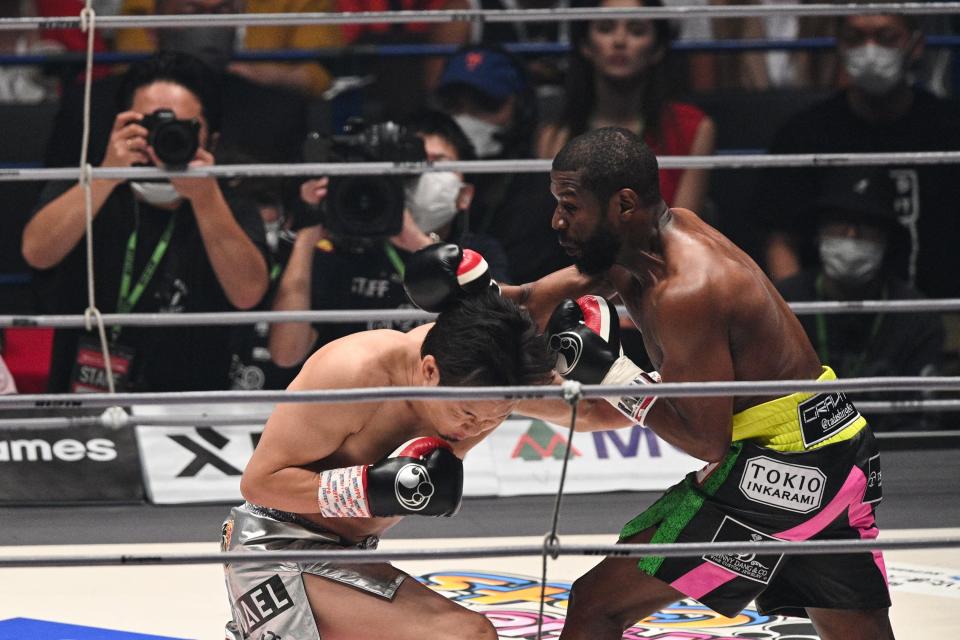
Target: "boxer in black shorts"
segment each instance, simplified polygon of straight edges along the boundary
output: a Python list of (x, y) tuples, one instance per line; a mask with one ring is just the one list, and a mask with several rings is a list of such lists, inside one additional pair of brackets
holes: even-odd
[[(702, 471), (690, 475), (622, 529), (621, 542), (749, 541), (871, 538), (877, 535), (872, 513), (880, 497), (879, 460), (869, 427), (850, 400), (840, 393), (798, 394), (782, 397), (655, 397), (658, 381), (833, 380), (833, 371), (822, 365), (796, 317), (761, 270), (746, 254), (689, 210), (666, 207), (659, 193), (657, 158), (638, 136), (624, 129), (604, 127), (570, 140), (553, 161), (550, 188), (558, 203), (551, 224), (576, 265), (523, 286), (502, 286), (503, 295), (525, 304), (540, 326), (546, 327), (561, 376), (590, 384), (636, 385), (635, 395), (606, 398), (627, 420), (647, 426), (668, 443), (708, 463)], [(880, 553), (825, 556), (707, 555), (696, 558), (608, 558), (574, 583), (563, 640), (620, 638), (624, 629), (686, 595), (732, 616), (755, 598), (760, 608), (810, 617), (822, 639), (883, 640), (894, 638), (888, 615), (890, 602)], [(621, 353), (615, 308), (605, 299), (617, 295), (641, 333), (655, 372), (645, 372)]]

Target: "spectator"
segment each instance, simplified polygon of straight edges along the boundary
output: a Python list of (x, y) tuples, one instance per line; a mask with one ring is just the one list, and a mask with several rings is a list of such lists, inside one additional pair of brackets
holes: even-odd
[[(211, 44), (229, 40), (231, 45), (221, 63), (231, 72), (255, 83), (300, 91), (311, 96), (318, 96), (331, 86), (332, 79), (328, 71), (316, 62), (238, 62), (228, 63), (237, 34), (233, 29), (191, 28), (187, 29), (162, 29), (154, 32), (143, 29), (122, 29), (117, 38), (117, 50), (129, 52), (150, 52), (160, 49), (181, 50), (182, 46), (193, 47), (205, 42)], [(233, 13), (242, 10), (248, 13), (281, 13), (330, 12), (335, 10), (335, 0), (124, 0), (123, 13), (127, 15), (202, 13)], [(332, 25), (299, 25), (290, 27), (278, 26), (256, 26), (246, 28), (239, 48), (247, 51), (297, 49), (313, 49), (342, 46), (343, 42), (340, 26)], [(214, 52), (218, 57), (224, 53)]]
[[(55, 80), (45, 78), (38, 65), (11, 65), (0, 67), (0, 104), (34, 104), (56, 98)], [(39, 39), (37, 31), (2, 31), (0, 35), (0, 55), (32, 55), (57, 52), (63, 49), (61, 45), (49, 39)], [(37, 15), (33, 2), (7, 2), (0, 5), (0, 18), (15, 18)]]
[[(817, 231), (820, 268), (805, 270), (775, 284), (787, 301), (884, 299), (897, 300), (922, 298), (921, 294), (885, 269), (884, 259), (889, 238), (899, 231), (893, 185), (881, 168), (837, 169), (824, 176), (822, 191), (812, 205)], [(930, 313), (822, 314), (800, 316), (800, 320), (822, 362), (829, 362), (841, 378), (859, 377), (937, 375), (943, 358), (944, 334), (940, 318)], [(930, 427), (931, 414), (922, 419), (897, 415), (870, 416), (871, 424), (877, 429)], [(882, 399), (890, 399), (890, 394), (885, 392)]]
[[(525, 44), (565, 43), (569, 41), (569, 22), (514, 22), (487, 23), (481, 20), (473, 21), (456, 21), (437, 23), (431, 28), (430, 39), (433, 44), (451, 44), (461, 46)], [(536, 56), (527, 59), (524, 66), (532, 83), (546, 98), (562, 89), (563, 59), (557, 56)], [(445, 0), (443, 10), (488, 10), (569, 8), (570, 0)], [(427, 87), (435, 89), (445, 65), (442, 58), (429, 58), (427, 62)]]
[[(715, 131), (714, 122), (695, 106), (669, 100), (668, 56), (672, 37), (670, 24), (664, 20), (597, 20), (575, 23), (572, 29), (570, 66), (567, 79), (567, 99), (559, 122), (544, 127), (538, 141), (538, 156), (551, 159), (569, 139), (586, 131), (608, 126), (619, 126), (641, 134), (657, 155), (708, 155), (714, 152)], [(668, 169), (660, 171), (660, 189), (667, 206), (703, 211), (708, 184), (708, 171), (700, 169)], [(662, 6), (661, 0), (601, 0), (599, 7)], [(573, 2), (574, 6), (596, 6), (592, 0)]]
[[(274, 303), (274, 310), (412, 308), (402, 286), (404, 265), (411, 252), (436, 241), (450, 240), (481, 252), (487, 258), (494, 279), (504, 279), (506, 264), (502, 249), (487, 237), (465, 231), (465, 218), (473, 193), (473, 186), (463, 182), (465, 176), (455, 173), (427, 173), (407, 184), (403, 231), (392, 239), (339, 237), (315, 223), (298, 231), (289, 260), (282, 276)], [(301, 363), (314, 349), (335, 339), (363, 329), (383, 328), (410, 329), (416, 322), (375, 321), (364, 326), (357, 324), (278, 323), (271, 326), (269, 349), (274, 362), (279, 366), (290, 367)], [(452, 120), (442, 114), (428, 112), (412, 116), (406, 121), (408, 130), (422, 137), (427, 161), (472, 159), (472, 150), (467, 139)], [(318, 208), (327, 196), (328, 179), (306, 181), (301, 188), (302, 200), (311, 207)]]
[(13, 376), (4, 361), (2, 357), (0, 357), (0, 395), (15, 394), (17, 393), (16, 383)]
[[(267, 265), (254, 239), (261, 240), (264, 234), (256, 210), (229, 200), (214, 178), (183, 178), (162, 182), (128, 182), (121, 180), (93, 181), (93, 260), (96, 276), (96, 302), (103, 311), (150, 312), (222, 311), (255, 307), (267, 289)], [(117, 97), (119, 109), (101, 167), (118, 167), (159, 163), (142, 119), (160, 109), (171, 109), (178, 119), (196, 123), (199, 144), (190, 166), (212, 165), (222, 109), (215, 79), (204, 63), (183, 54), (165, 53), (130, 66)], [(216, 389), (226, 387), (229, 353), (226, 342), (228, 334), (217, 327), (147, 328), (120, 327), (110, 330), (114, 363), (122, 388), (156, 391)], [(55, 270), (54, 313), (80, 313), (86, 307), (86, 260), (84, 191), (78, 184), (58, 182), (46, 185), (38, 209), (23, 232), (22, 251), (26, 262), (36, 269)], [(104, 389), (103, 368), (96, 372), (99, 350), (91, 334), (57, 330), (51, 367), (50, 391)]]
[[(781, 128), (769, 150), (773, 153), (851, 153), (914, 151), (946, 151), (960, 149), (960, 110), (954, 102), (941, 99), (910, 83), (910, 71), (923, 54), (923, 37), (912, 15), (849, 15), (838, 19), (838, 52), (843, 63), (846, 86), (828, 99), (798, 113)], [(960, 196), (960, 176), (957, 165), (921, 165), (899, 164), (886, 170), (896, 189), (896, 208), (901, 230), (890, 239), (889, 256), (895, 273), (931, 297), (960, 297), (960, 280), (953, 275), (960, 269), (960, 257), (955, 249), (960, 243), (960, 225), (955, 212)], [(792, 275), (815, 262), (814, 231), (804, 218), (826, 172), (823, 168), (765, 170), (757, 196), (756, 215), (768, 238), (765, 249), (766, 268), (775, 281)]]
[[(532, 156), (532, 138), (537, 119), (536, 99), (521, 62), (501, 49), (488, 46), (466, 47), (449, 59), (440, 79), (436, 97), (442, 109), (454, 118), (466, 134), (480, 159), (524, 159)], [(518, 282), (530, 281), (572, 263), (558, 244), (548, 222), (555, 204), (547, 189), (544, 174), (514, 173), (480, 174), (470, 178), (478, 187), (471, 214), (471, 227), (496, 237), (506, 250), (512, 278)]]

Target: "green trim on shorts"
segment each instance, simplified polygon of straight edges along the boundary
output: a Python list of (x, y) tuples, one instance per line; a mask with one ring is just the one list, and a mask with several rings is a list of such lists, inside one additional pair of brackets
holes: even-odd
[[(683, 529), (687, 526), (703, 505), (707, 496), (712, 496), (726, 480), (742, 449), (742, 443), (735, 442), (718, 467), (711, 473), (702, 487), (695, 486), (694, 482), (695, 474), (691, 473), (680, 482), (672, 487), (650, 507), (627, 523), (621, 530), (620, 540), (624, 540), (652, 527), (657, 527), (649, 543), (672, 543), (676, 541)], [(637, 564), (639, 569), (649, 575), (654, 576), (666, 558), (660, 556), (641, 557)]]

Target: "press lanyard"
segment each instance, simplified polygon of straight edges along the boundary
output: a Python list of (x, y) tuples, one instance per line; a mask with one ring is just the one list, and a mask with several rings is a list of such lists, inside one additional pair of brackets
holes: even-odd
[[(867, 340), (862, 351), (852, 367), (844, 375), (848, 377), (856, 377), (861, 371), (867, 355), (867, 349), (878, 333), (883, 319), (883, 313), (878, 313), (875, 317)], [(830, 364), (829, 341), (825, 318), (824, 314), (816, 314), (815, 318), (818, 343), (818, 354), (823, 364)], [(823, 299), (822, 282), (822, 276), (818, 276), (815, 283), (816, 292), (818, 299)], [(882, 290), (882, 300), (887, 298), (886, 285)]]
[[(132, 290), (131, 285), (137, 244), (138, 240), (139, 218), (137, 227), (130, 235), (127, 242), (120, 281), (117, 305), (117, 313), (129, 313), (134, 307), (142, 295), (168, 248), (175, 227), (176, 215), (172, 214), (154, 250)], [(112, 330), (112, 338), (115, 342), (122, 327), (116, 326)]]
[(401, 280), (404, 278), (405, 266), (394, 246), (388, 242), (384, 242), (384, 250), (396, 273), (400, 276)]

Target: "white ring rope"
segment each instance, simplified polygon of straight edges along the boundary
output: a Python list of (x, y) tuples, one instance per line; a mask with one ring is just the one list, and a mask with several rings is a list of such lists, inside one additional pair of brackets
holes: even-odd
[[(413, 309), (387, 309), (379, 310), (357, 309), (351, 310), (268, 311), (102, 314), (104, 326), (172, 327), (177, 326), (223, 326), (253, 324), (261, 322), (277, 323), (300, 322), (320, 323), (432, 321), (437, 314)], [(960, 311), (960, 298), (945, 299), (819, 301), (815, 302), (792, 302), (788, 304), (796, 315), (888, 313), (943, 313)], [(84, 315), (0, 315), (0, 327), (33, 328), (84, 328), (86, 323)], [(618, 307), (619, 313), (624, 314), (626, 309)]]
[[(361, 24), (382, 23), (391, 24), (465, 22), (512, 23), (580, 21), (598, 19), (652, 19), (733, 18), (777, 16), (833, 16), (879, 14), (940, 15), (960, 12), (960, 2), (906, 2), (902, 3), (875, 3), (762, 5), (584, 8), (473, 10), (434, 10), (412, 11), (271, 13), (206, 14), (139, 16), (104, 16), (98, 19), (101, 27), (107, 29), (150, 28), (286, 26), (328, 24)], [(0, 30), (53, 29), (79, 28), (82, 20), (73, 16), (29, 17), (0, 19)]]
[[(15, 394), (0, 396), (0, 409), (69, 408), (103, 408), (120, 405), (172, 405), (206, 403), (324, 403), (377, 402), (405, 399), (429, 400), (498, 399), (518, 400), (533, 399), (562, 399), (568, 393), (564, 385), (467, 387), (373, 387), (307, 391), (253, 390), (162, 392), (55, 394)], [(892, 376), (855, 378), (828, 381), (802, 380), (657, 383), (656, 390), (657, 397), (778, 396), (801, 392), (810, 393), (882, 391), (960, 391), (960, 376)], [(636, 387), (628, 385), (582, 385), (583, 397), (594, 398), (635, 393)]]
[[(497, 558), (541, 555), (545, 549), (540, 545), (501, 546), (391, 550), (238, 551), (214, 553), (171, 554), (87, 554), (31, 556), (0, 556), (0, 568), (22, 568), (87, 566), (195, 565), (199, 564), (305, 562), (325, 561), (359, 563), (378, 563), (394, 561), (434, 560), (468, 558)], [(549, 550), (551, 554), (562, 555), (631, 557), (655, 556), (664, 557), (695, 557), (710, 554), (773, 554), (802, 555), (860, 553), (876, 550), (887, 551), (960, 547), (960, 536), (939, 536), (926, 538), (907, 538), (891, 540), (814, 540), (795, 542), (733, 542), (593, 545), (556, 543)]]
[[(268, 177), (367, 175), (415, 175), (428, 172), (499, 173), (549, 173), (552, 161), (545, 159), (517, 159), (513, 160), (488, 160), (394, 163), (389, 162), (333, 163), (222, 164), (191, 168), (187, 170), (172, 170), (154, 167), (93, 167), (90, 173), (93, 179), (197, 178)], [(840, 166), (883, 166), (891, 164), (929, 165), (960, 164), (960, 151), (910, 151), (905, 152), (859, 153), (745, 154), (690, 156), (658, 156), (659, 167), (663, 169), (687, 168), (710, 169), (833, 167)], [(77, 180), (80, 174), (77, 168), (0, 168), (0, 182), (15, 181)]]

